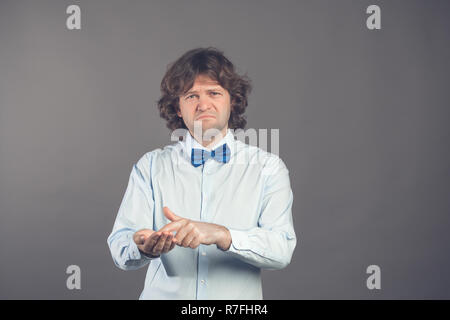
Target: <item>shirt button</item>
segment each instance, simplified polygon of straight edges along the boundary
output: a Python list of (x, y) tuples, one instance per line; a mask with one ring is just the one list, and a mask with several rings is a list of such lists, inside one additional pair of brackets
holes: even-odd
[(202, 252), (202, 254), (201, 252), (202, 256), (206, 256), (206, 252)]
[(203, 280), (200, 281), (202, 285), (205, 284), (205, 280), (201, 279)]

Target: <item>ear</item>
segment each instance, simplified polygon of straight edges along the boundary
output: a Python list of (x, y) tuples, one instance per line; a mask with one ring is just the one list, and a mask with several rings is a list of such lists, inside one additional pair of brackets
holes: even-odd
[(178, 116), (178, 117), (182, 118), (181, 109), (180, 111), (180, 107), (179, 104), (176, 108), (176, 113)]

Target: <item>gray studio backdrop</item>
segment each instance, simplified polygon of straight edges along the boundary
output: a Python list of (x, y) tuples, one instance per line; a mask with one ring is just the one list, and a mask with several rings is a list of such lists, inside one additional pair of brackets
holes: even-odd
[[(0, 1), (0, 299), (137, 299), (143, 287), (146, 268), (125, 273), (114, 266), (106, 243), (124, 193), (133, 164), (145, 153), (171, 143), (169, 133), (156, 108), (160, 82), (168, 64), (191, 48), (213, 46), (222, 50), (253, 82), (254, 89), (249, 100), (247, 128), (280, 130), (280, 155), (289, 169), (294, 196), (293, 213), (298, 242), (291, 264), (282, 271), (263, 271), (264, 298), (269, 299), (360, 299), (450, 298), (450, 196), (449, 107), (450, 1), (263, 1), (259, 0), (201, 1), (75, 1)], [(381, 8), (381, 29), (368, 30), (366, 8), (374, 3)], [(81, 7), (81, 30), (69, 30), (66, 25), (68, 5)], [(81, 289), (68, 290), (66, 269), (71, 264), (81, 268)], [(367, 289), (367, 266), (378, 265), (381, 273), (381, 289)]]

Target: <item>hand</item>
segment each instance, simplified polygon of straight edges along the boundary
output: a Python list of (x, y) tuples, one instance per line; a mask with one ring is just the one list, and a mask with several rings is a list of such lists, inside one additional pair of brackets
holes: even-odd
[(215, 224), (195, 221), (183, 218), (176, 215), (167, 207), (164, 207), (163, 210), (166, 217), (172, 222), (162, 228), (157, 232), (171, 232), (176, 231), (176, 244), (183, 247), (197, 248), (201, 244), (209, 245), (212, 244), (216, 244), (219, 249), (227, 251), (231, 244), (231, 235), (228, 229), (223, 226)]
[(176, 241), (172, 233), (168, 232), (156, 232), (152, 230), (148, 229), (142, 229), (133, 234), (133, 239), (139, 249), (139, 250), (153, 258), (160, 256), (160, 254), (168, 252), (174, 248)]

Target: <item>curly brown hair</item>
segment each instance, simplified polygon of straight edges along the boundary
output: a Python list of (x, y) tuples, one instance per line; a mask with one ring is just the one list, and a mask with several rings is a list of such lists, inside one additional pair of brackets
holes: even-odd
[(234, 65), (218, 49), (211, 47), (206, 48), (198, 48), (188, 51), (173, 63), (169, 65), (166, 73), (161, 82), (161, 91), (162, 95), (157, 102), (161, 117), (167, 121), (167, 127), (172, 130), (180, 128), (188, 129), (183, 120), (176, 114), (179, 109), (179, 97), (187, 92), (193, 85), (198, 75), (205, 75), (216, 81), (225, 89), (229, 92), (231, 109), (228, 124), (229, 129), (244, 129), (247, 122), (244, 113), (248, 103), (248, 95), (251, 90), (251, 83), (249, 78), (245, 75), (240, 76), (235, 71)]

